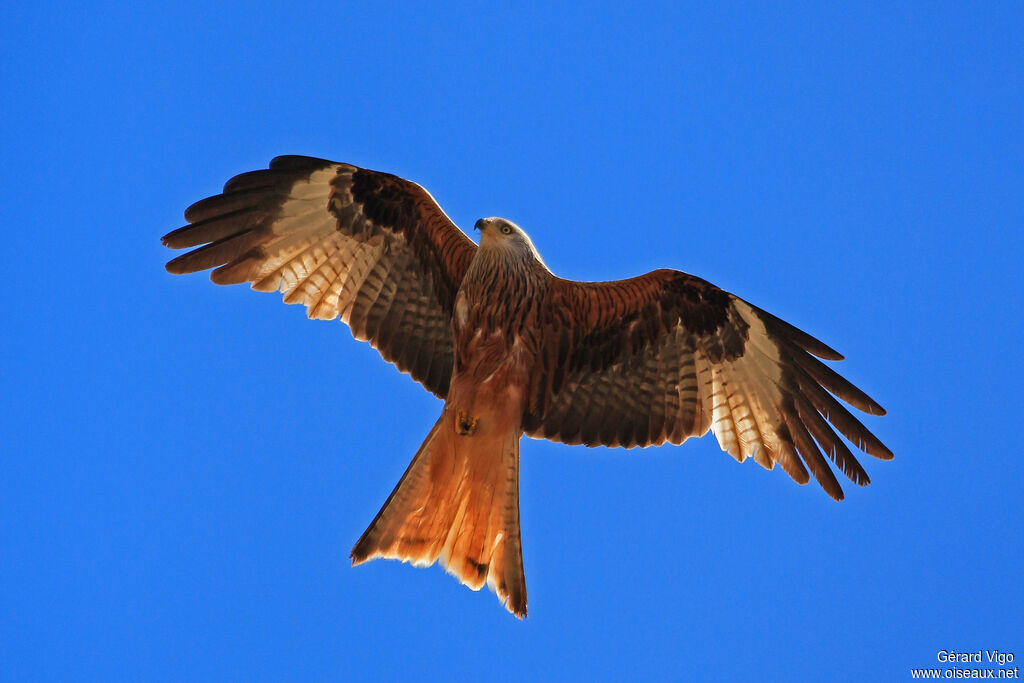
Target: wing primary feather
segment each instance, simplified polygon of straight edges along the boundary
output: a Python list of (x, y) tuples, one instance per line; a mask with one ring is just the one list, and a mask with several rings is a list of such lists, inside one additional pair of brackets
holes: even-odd
[(796, 394), (793, 399), (800, 419), (825, 453), (852, 482), (860, 486), (865, 486), (870, 483), (870, 478), (857, 459), (845, 444), (803, 396)]
[[(773, 358), (766, 350), (762, 342), (768, 340), (758, 338), (751, 348), (765, 358), (777, 363), (785, 371), (784, 378), (774, 384), (778, 391), (791, 399), (801, 421), (831, 460), (837, 465), (850, 480), (859, 485), (865, 485), (870, 482), (867, 473), (843, 441), (833, 430), (818, 411), (814, 408), (806, 395), (800, 392), (798, 383), (788, 374), (800, 368), (792, 363), (781, 363)], [(799, 353), (807, 356), (799, 349), (790, 347), (789, 354)], [(868, 431), (851, 414), (850, 418), (864, 431)], [(819, 384), (816, 392), (824, 394)], [(852, 430), (857, 425), (850, 425)], [(835, 401), (836, 406), (842, 406)]]
[(177, 257), (168, 262), (165, 267), (168, 272), (175, 274), (192, 273), (223, 265), (233, 260), (248, 250), (254, 241), (252, 231), (248, 230), (222, 239)]
[(773, 331), (782, 338), (789, 340), (806, 351), (820, 358), (833, 361), (840, 361), (844, 359), (843, 355), (809, 334), (789, 323), (749, 303), (744, 301), (753, 309), (762, 320), (767, 328)]
[(796, 383), (803, 394), (816, 409), (849, 440), (861, 450), (875, 457), (886, 460), (894, 458), (892, 452), (830, 394), (798, 366), (793, 366), (791, 369), (796, 378)]
[(844, 499), (843, 491), (831, 469), (812, 439), (795, 409), (792, 405), (783, 406), (783, 416), (790, 435), (801, 456), (815, 478), (829, 496), (838, 501)]
[(349, 166), (346, 164), (341, 164), (324, 159), (300, 155), (281, 155), (272, 159), (269, 165), (270, 170), (286, 170), (290, 171), (301, 170), (318, 170), (329, 166), (336, 165), (340, 167)]
[(197, 201), (185, 210), (184, 215), (187, 222), (194, 224), (246, 209), (256, 209), (270, 212), (270, 210), (284, 201), (284, 197), (258, 189), (252, 189), (216, 195)]
[[(769, 396), (772, 386), (766, 387), (756, 378), (750, 378), (751, 386), (746, 389), (747, 400), (760, 435), (760, 444), (777, 463), (799, 484), (806, 484), (809, 480), (809, 475), (800, 460), (792, 450), (781, 447), (784, 442), (778, 435), (778, 417), (784, 410)], [(768, 379), (766, 375), (762, 375), (761, 379)]]
[(812, 356), (796, 348), (791, 347), (789, 356), (794, 361), (816, 381), (836, 396), (853, 406), (871, 415), (882, 416), (887, 413), (879, 404), (837, 372)]
[(283, 182), (292, 183), (294, 178), (280, 171), (264, 169), (242, 173), (233, 177), (226, 182), (223, 189), (223, 194), (247, 190), (278, 191)]
[(253, 208), (246, 208), (188, 225), (173, 231), (163, 236), (160, 240), (164, 246), (174, 249), (186, 248), (214, 242), (257, 227), (260, 222), (259, 218), (264, 215), (260, 210)]
[(285, 299), (287, 303), (292, 294), (304, 290), (300, 297), (307, 307), (307, 316), (313, 319), (335, 319), (339, 314), (337, 307), (341, 280), (344, 276), (347, 267), (338, 237), (333, 240), (322, 240), (322, 244), (311, 256), (306, 276)]
[(780, 439), (779, 445), (780, 451), (778, 461), (785, 472), (799, 485), (806, 485), (810, 479), (810, 475), (804, 465), (800, 456), (795, 448), (791, 443)]

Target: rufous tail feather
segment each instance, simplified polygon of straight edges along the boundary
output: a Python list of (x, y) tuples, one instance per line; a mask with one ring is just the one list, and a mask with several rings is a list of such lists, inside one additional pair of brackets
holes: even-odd
[(519, 433), (513, 429), (502, 429), (489, 420), (469, 428), (465, 420), (447, 406), (416, 454), (407, 470), (376, 517), (353, 548), (351, 555), (354, 566), (376, 558), (397, 559), (423, 568), (439, 560), (447, 571), (473, 590), (478, 590), (486, 583), (517, 618), (526, 617), (527, 599), (521, 552), (518, 488)]

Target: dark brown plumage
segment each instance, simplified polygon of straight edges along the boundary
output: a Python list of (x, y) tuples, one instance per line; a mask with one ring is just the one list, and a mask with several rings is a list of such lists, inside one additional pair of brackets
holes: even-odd
[(723, 448), (741, 462), (749, 456), (769, 470), (777, 463), (801, 485), (813, 476), (832, 498), (844, 497), (826, 456), (853, 482), (865, 486), (869, 477), (836, 430), (862, 451), (887, 460), (893, 454), (835, 398), (872, 415), (884, 415), (882, 407), (818, 359), (841, 360), (842, 355), (802, 331), (699, 278), (670, 269), (616, 282), (585, 283), (562, 280), (549, 273), (524, 231), (504, 219), (482, 219), (480, 248), (454, 225), (423, 188), (399, 177), (324, 160), (292, 156), (273, 159), (269, 169), (242, 174), (227, 182), (222, 194), (197, 202), (186, 211), (188, 225), (162, 238), (172, 248), (198, 247), (166, 264), (172, 274), (215, 268), (210, 277), (218, 284), (250, 282), (257, 291), (283, 291), (287, 303), (305, 303), (310, 318), (342, 318), (357, 339), (369, 341), (386, 358), (445, 401), (445, 408), (399, 484), (353, 550), (354, 564), (382, 556), (429, 566), (437, 561), (474, 590), (487, 583), (516, 616), (526, 615), (526, 591), (522, 568), (518, 505), (518, 444), (522, 434), (575, 444), (633, 447), (684, 441), (712, 430)]

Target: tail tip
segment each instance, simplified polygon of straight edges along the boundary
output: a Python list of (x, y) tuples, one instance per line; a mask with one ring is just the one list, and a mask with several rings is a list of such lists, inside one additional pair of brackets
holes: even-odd
[(368, 545), (370, 545), (365, 536), (355, 544), (350, 553), (351, 565), (354, 567), (373, 559), (373, 552)]

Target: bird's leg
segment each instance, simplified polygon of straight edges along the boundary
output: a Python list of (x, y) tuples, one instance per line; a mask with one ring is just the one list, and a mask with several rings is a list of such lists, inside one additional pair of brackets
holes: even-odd
[(460, 410), (457, 414), (456, 419), (456, 433), (460, 435), (469, 436), (473, 435), (477, 429), (478, 418), (472, 416), (465, 412)]

